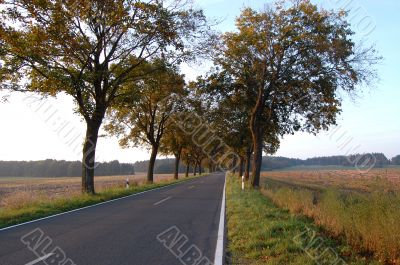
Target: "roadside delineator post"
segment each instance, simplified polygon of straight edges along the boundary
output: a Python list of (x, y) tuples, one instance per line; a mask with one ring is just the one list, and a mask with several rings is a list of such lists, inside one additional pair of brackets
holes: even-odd
[(245, 178), (243, 174), (242, 179), (242, 190), (244, 190), (245, 186), (245, 181), (244, 183)]
[(126, 189), (129, 189), (129, 176), (127, 176), (126, 181)]

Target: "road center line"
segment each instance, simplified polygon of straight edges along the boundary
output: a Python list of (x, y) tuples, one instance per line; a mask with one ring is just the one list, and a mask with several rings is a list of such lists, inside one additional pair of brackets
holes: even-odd
[(50, 253), (44, 256), (40, 257), (37, 259), (25, 264), (26, 265), (33, 265), (45, 260), (51, 256), (55, 254), (54, 253)]
[(172, 198), (171, 196), (170, 196), (166, 198), (153, 204), (155, 206), (156, 206)]

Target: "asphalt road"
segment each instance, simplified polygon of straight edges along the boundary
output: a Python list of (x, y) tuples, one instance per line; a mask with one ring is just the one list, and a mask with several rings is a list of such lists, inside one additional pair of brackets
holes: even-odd
[(209, 176), (196, 179), (172, 186), (70, 213), (9, 229), (0, 232), (0, 265), (51, 265), (55, 264), (76, 265), (172, 265), (178, 264), (191, 265), (196, 263), (200, 265), (209, 265), (214, 259), (224, 183), (224, 173), (214, 173)]

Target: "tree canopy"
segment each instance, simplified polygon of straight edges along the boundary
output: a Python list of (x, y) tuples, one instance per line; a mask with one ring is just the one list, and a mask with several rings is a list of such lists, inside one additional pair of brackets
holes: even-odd
[(152, 74), (143, 79), (127, 84), (123, 89), (124, 96), (117, 100), (111, 108), (109, 112), (110, 120), (107, 124), (106, 129), (109, 132), (120, 137), (120, 146), (127, 147), (131, 145), (138, 147), (144, 145), (150, 147), (152, 151), (149, 170), (148, 177), (149, 182), (153, 182), (153, 175), (152, 170), (160, 146), (161, 140), (167, 127), (169, 118), (179, 109), (178, 102), (171, 100), (166, 100), (167, 97), (173, 94), (184, 96), (186, 92), (183, 76), (179, 74), (176, 67), (167, 65), (164, 60), (156, 60), (152, 62), (143, 63), (142, 67), (147, 71), (152, 71)]

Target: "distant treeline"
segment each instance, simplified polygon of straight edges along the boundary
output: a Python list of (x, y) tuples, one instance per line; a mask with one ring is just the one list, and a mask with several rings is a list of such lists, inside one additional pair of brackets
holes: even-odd
[[(301, 166), (331, 166), (354, 167), (356, 164), (368, 159), (375, 162), (375, 167), (381, 167), (389, 165), (400, 165), (400, 155), (395, 156), (391, 160), (381, 153), (370, 153), (370, 154), (343, 156), (336, 156), (318, 157), (306, 159), (300, 159), (281, 157), (268, 156), (263, 158), (262, 170), (270, 170)], [(77, 161), (60, 161), (49, 159), (40, 161), (0, 161), (0, 177), (5, 176), (12, 177), (16, 176), (27, 177), (69, 177), (80, 176), (81, 172), (81, 162)], [(95, 169), (95, 175), (100, 176), (125, 175), (131, 175), (137, 172), (147, 172), (149, 161), (139, 161), (133, 164), (121, 163), (117, 161), (110, 161), (112, 162), (100, 163)], [(174, 159), (166, 158), (168, 159), (160, 159), (156, 160), (154, 171), (157, 174), (170, 174), (174, 172)], [(182, 162), (179, 168), (179, 173), (185, 173), (186, 167)], [(193, 171), (192, 167), (189, 171)]]
[(395, 157), (390, 160), (382, 153), (369, 153), (365, 154), (358, 154), (347, 156), (338, 156), (316, 157), (303, 160), (304, 159), (297, 159), (282, 157), (263, 157), (262, 170), (271, 170), (299, 166), (332, 166), (353, 167), (357, 166), (362, 167), (363, 163), (367, 163), (364, 166), (370, 165), (374, 167), (382, 167), (390, 165), (400, 165), (400, 155)]
[[(174, 167), (175, 159), (167, 158), (165, 159), (157, 159), (155, 163), (154, 172), (156, 174), (170, 174), (174, 173)], [(148, 168), (149, 162), (148, 160), (144, 161), (139, 161), (134, 164), (134, 165), (136, 172), (147, 172)], [(184, 173), (186, 170), (186, 165), (182, 163), (180, 163), (179, 169), (179, 173)], [(190, 167), (190, 172), (192, 172), (194, 168)]]
[[(306, 159), (300, 159), (281, 157), (268, 156), (263, 158), (262, 170), (270, 170), (301, 166), (329, 166), (352, 167), (359, 166), (359, 168), (364, 161), (370, 164), (374, 163), (374, 167), (382, 167), (390, 165), (400, 165), (400, 154), (390, 160), (382, 153), (369, 153), (367, 154), (358, 154), (347, 156), (337, 156), (317, 157)], [(174, 159), (157, 159), (155, 166), (155, 174), (164, 174), (173, 173), (174, 163)], [(139, 161), (134, 164), (136, 172), (146, 172), (148, 167), (148, 161)], [(181, 164), (179, 170), (180, 173), (185, 172), (185, 165)]]
[[(36, 161), (0, 161), (0, 177), (50, 177), (73, 177), (80, 176), (82, 168), (81, 162), (77, 161), (67, 161), (61, 160), (61, 161), (49, 159), (48, 160)], [(121, 163), (117, 161), (110, 161), (112, 162), (99, 163), (95, 169), (95, 175), (100, 176), (127, 175), (131, 175), (135, 172), (133, 164)]]

